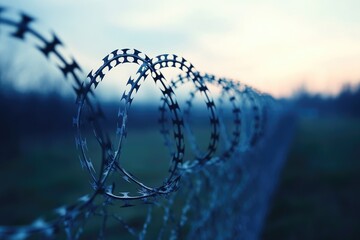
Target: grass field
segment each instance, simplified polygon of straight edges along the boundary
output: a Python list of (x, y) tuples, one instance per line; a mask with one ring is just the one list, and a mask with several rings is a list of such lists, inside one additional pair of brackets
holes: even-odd
[[(50, 220), (55, 218), (54, 210), (62, 206), (75, 203), (79, 197), (92, 192), (89, 182), (89, 177), (86, 171), (80, 168), (79, 152), (75, 147), (74, 133), (64, 133), (63, 135), (37, 136), (32, 138), (28, 136), (21, 136), (19, 152), (4, 159), (0, 163), (0, 179), (2, 183), (0, 189), (0, 225), (10, 225), (14, 226), (28, 224), (39, 218)], [(128, 136), (124, 144), (121, 159), (123, 166), (138, 178), (150, 186), (155, 187), (160, 186), (168, 174), (168, 169), (170, 161), (168, 150), (163, 144), (164, 140), (158, 132), (150, 128), (142, 129), (129, 129)], [(147, 211), (147, 205), (142, 205), (131, 208), (119, 208), (125, 203), (121, 201), (109, 209), (120, 216), (129, 224), (136, 229), (142, 229)], [(107, 226), (107, 239), (116, 239), (120, 236), (124, 239), (132, 239), (126, 229), (117, 222), (109, 220)], [(100, 230), (101, 223), (101, 217), (92, 217), (86, 224), (84, 233), (81, 239), (95, 239)], [(99, 170), (99, 146), (91, 134), (87, 134), (88, 156), (94, 161), (95, 170)], [(123, 181), (120, 175), (110, 179), (117, 183), (116, 191), (128, 191), (124, 185), (119, 186)], [(162, 224), (163, 209), (153, 208), (159, 217), (156, 225)], [(148, 232), (148, 234), (157, 236), (156, 232)], [(60, 238), (66, 237), (62, 234)]]
[(273, 202), (265, 226), (262, 239), (360, 239), (360, 152), (360, 119), (309, 119), (300, 121), (291, 151), (283, 172), (278, 189), (274, 196)]
[[(359, 225), (360, 208), (358, 203), (360, 199), (359, 181), (360, 163), (360, 120), (354, 119), (309, 119), (300, 121), (289, 157), (282, 175), (278, 190), (274, 194), (272, 205), (265, 226), (262, 239), (358, 239), (360, 235)], [(65, 204), (70, 204), (75, 202), (77, 198), (91, 191), (86, 172), (81, 170), (77, 152), (74, 142), (73, 133), (60, 136), (23, 140), (20, 153), (0, 162), (0, 181), (2, 182), (0, 190), (0, 225), (9, 225), (26, 224), (41, 216), (49, 217), (54, 209)], [(131, 162), (124, 164), (146, 182), (151, 182), (156, 185), (165, 177), (168, 164), (168, 159), (166, 149), (162, 147), (162, 139), (152, 131), (137, 130), (130, 132), (124, 148), (124, 160), (133, 155)], [(119, 211), (134, 226), (141, 228), (147, 207), (121, 209), (114, 207), (113, 211)], [(109, 233), (115, 237), (126, 236), (126, 230), (120, 227), (114, 222), (109, 222)], [(87, 224), (89, 230), (84, 236), (85, 240), (100, 230), (95, 226), (101, 223), (96, 220), (92, 220)], [(89, 149), (96, 149), (91, 141), (88, 141)], [(139, 144), (146, 144), (146, 149), (139, 149)]]

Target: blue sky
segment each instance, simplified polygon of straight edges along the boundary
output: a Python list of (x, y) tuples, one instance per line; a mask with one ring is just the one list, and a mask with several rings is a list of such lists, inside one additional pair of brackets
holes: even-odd
[(174, 53), (182, 56), (192, 62), (199, 71), (206, 72), (239, 80), (276, 96), (287, 96), (303, 85), (312, 92), (337, 93), (344, 83), (356, 84), (360, 82), (360, 16), (360, 1), (351, 0), (283, 1), (237, 1), (233, 0), (221, 1), (204, 0), (161, 1), (157, 0), (149, 1), (114, 1), (86, 0), (76, 1), (64, 0), (60, 1), (50, 0), (18, 0), (4, 1), (0, 0), (0, 4), (23, 10), (39, 19), (43, 25), (54, 30), (66, 44), (72, 53), (87, 70), (97, 67), (99, 61), (108, 53), (117, 48), (136, 48), (152, 56), (164, 53)]

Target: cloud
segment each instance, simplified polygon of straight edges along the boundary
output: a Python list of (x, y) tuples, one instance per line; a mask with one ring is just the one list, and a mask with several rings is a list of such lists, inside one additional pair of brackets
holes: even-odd
[(162, 29), (167, 29), (171, 28), (175, 26), (179, 26), (183, 24), (185, 19), (190, 15), (193, 9), (183, 3), (179, 4), (179, 2), (171, 1), (148, 1), (140, 3), (136, 1), (124, 8), (119, 5), (118, 14), (110, 14), (106, 16), (107, 20), (109, 24), (123, 28), (134, 29), (141, 31), (155, 30)]
[(196, 43), (189, 55), (196, 51), (195, 58), (204, 65), (203, 70), (209, 69), (218, 75), (226, 75), (233, 78), (246, 81), (262, 90), (278, 95), (291, 94), (304, 80), (309, 84), (309, 90), (324, 91), (334, 93), (336, 87), (346, 80), (355, 81), (360, 77), (360, 70), (350, 68), (345, 64), (330, 65), (328, 61), (341, 62), (345, 57), (351, 66), (360, 61), (360, 54), (359, 35), (353, 31), (347, 31), (341, 23), (324, 27), (321, 22), (314, 24), (299, 16), (290, 14), (270, 5), (258, 4), (253, 4), (239, 11), (239, 17), (230, 25), (228, 30), (221, 33), (211, 32), (197, 36)]
[(239, 1), (231, 0), (224, 2), (210, 0), (206, 1), (167, 1), (163, 0), (145, 1), (138, 0), (121, 2), (113, 0), (104, 2), (99, 0), (79, 1), (48, 1), (36, 0), (28, 1), (12, 0), (9, 4), (26, 10), (45, 22), (47, 26), (53, 27), (74, 54), (79, 55), (86, 66), (96, 66), (95, 59), (99, 59), (116, 48), (138, 48), (151, 56), (166, 52), (182, 55), (189, 60), (200, 70), (245, 81), (262, 90), (279, 95), (288, 94), (304, 82), (308, 82), (309, 89), (333, 92), (336, 87), (327, 87), (340, 85), (345, 81), (357, 81), (360, 71), (355, 66), (360, 62), (360, 17), (357, 12), (358, 1), (346, 0), (339, 2), (334, 0), (328, 1)]

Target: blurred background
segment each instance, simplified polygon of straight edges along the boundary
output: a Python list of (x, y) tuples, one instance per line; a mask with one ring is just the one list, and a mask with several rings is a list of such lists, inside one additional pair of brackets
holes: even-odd
[[(335, 1), (199, 1), (132, 1), (120, 3), (116, 1), (75, 1), (14, 0), (10, 2), (0, 0), (0, 5), (12, 9), (3, 13), (10, 17), (18, 18), (16, 10), (21, 10), (39, 19), (33, 25), (45, 33), (53, 31), (64, 41), (66, 52), (81, 64), (84, 78), (90, 70), (99, 67), (104, 56), (117, 48), (137, 48), (152, 57), (164, 53), (173, 53), (186, 58), (200, 71), (236, 79), (291, 104), (298, 117), (293, 143), (270, 207), (261, 238), (266, 239), (358, 239), (360, 222), (360, 189), (360, 56), (360, 2), (355, 0)], [(72, 120), (76, 113), (75, 94), (70, 83), (65, 80), (53, 59), (46, 59), (34, 46), (38, 44), (31, 38), (24, 42), (8, 37), (13, 29), (0, 26), (0, 130), (1, 134), (0, 147), (0, 225), (24, 224), (64, 204), (72, 202), (90, 190), (86, 173), (81, 170), (74, 138)], [(147, 153), (137, 151), (136, 146), (153, 140), (149, 151), (163, 144), (160, 136), (152, 130), (157, 123), (156, 116), (160, 95), (153, 94), (155, 86), (149, 85), (138, 95), (133, 112), (133, 131), (128, 142), (126, 156), (133, 156), (137, 159), (145, 159), (130, 167), (145, 179), (160, 182), (166, 174), (167, 162), (162, 160), (167, 152), (154, 151), (150, 160)], [(119, 80), (136, 69), (130, 66), (110, 76), (100, 85), (97, 93), (107, 110), (114, 113), (125, 85)], [(149, 161), (165, 168), (149, 170), (143, 163)]]

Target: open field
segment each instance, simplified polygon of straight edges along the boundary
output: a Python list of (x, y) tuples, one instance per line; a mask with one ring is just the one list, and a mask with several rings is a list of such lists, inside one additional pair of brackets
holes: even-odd
[[(274, 193), (273, 206), (269, 213), (262, 238), (267, 239), (356, 239), (360, 234), (358, 227), (360, 212), (358, 201), (360, 197), (359, 184), (360, 160), (360, 120), (354, 119), (309, 119), (300, 121), (289, 157), (283, 172), (278, 191)], [(51, 217), (52, 210), (60, 206), (75, 202), (77, 198), (88, 192), (90, 188), (86, 172), (81, 169), (72, 133), (38, 139), (24, 139), (19, 155), (11, 156), (5, 161), (1, 162), (0, 175), (1, 184), (0, 191), (0, 225), (7, 225), (26, 224), (40, 216)], [(126, 163), (138, 176), (147, 182), (160, 183), (166, 174), (168, 163), (166, 156), (166, 151), (159, 151), (162, 147), (160, 139), (154, 130), (146, 130), (141, 129), (131, 132), (125, 146), (124, 157), (135, 154), (136, 161)], [(146, 210), (146, 206), (138, 208), (130, 208), (122, 209), (114, 207), (113, 211), (119, 211), (124, 218), (134, 226), (141, 227)], [(109, 234), (116, 236), (127, 236), (126, 230), (109, 221)], [(84, 233), (84, 239), (96, 233), (100, 229), (93, 227), (100, 224), (96, 219), (90, 221), (87, 226), (93, 230)], [(96, 149), (95, 143), (88, 141), (89, 149)], [(139, 139), (147, 144), (139, 150)], [(95, 154), (90, 151), (90, 155)]]
[[(38, 135), (34, 138), (20, 137), (19, 143), (20, 147), (17, 153), (0, 162), (0, 179), (2, 183), (0, 189), (0, 225), (19, 225), (28, 224), (37, 219), (42, 218), (50, 220), (55, 217), (54, 210), (61, 206), (74, 204), (79, 197), (92, 192), (89, 182), (89, 177), (86, 171), (80, 168), (79, 153), (76, 147), (73, 133), (64, 132), (64, 134), (45, 136)], [(163, 146), (163, 138), (156, 130), (148, 128), (130, 129), (128, 136), (124, 144), (124, 148), (121, 158), (124, 166), (139, 179), (152, 186), (159, 186), (167, 176), (170, 159), (167, 148)], [(136, 229), (141, 229), (147, 212), (147, 205), (142, 205), (131, 208), (120, 208), (125, 203), (121, 201), (109, 208), (120, 216), (129, 224)], [(116, 239), (120, 236), (124, 239), (132, 239), (126, 229), (117, 222), (109, 220), (107, 226), (107, 239)], [(80, 239), (95, 239), (100, 230), (101, 223), (101, 217), (93, 217), (86, 224), (84, 233)], [(97, 161), (99, 146), (94, 138), (89, 137), (93, 135), (88, 133), (87, 144), (89, 149), (88, 154), (94, 162), (95, 170), (99, 168), (99, 161)], [(163, 209), (154, 208), (154, 213), (158, 212), (159, 219), (155, 221), (157, 226), (162, 223)], [(117, 177), (111, 178), (119, 184)], [(150, 236), (158, 233), (148, 232)], [(123, 188), (116, 184), (119, 191)], [(60, 238), (66, 237), (60, 234)]]
[(360, 119), (310, 119), (300, 121), (299, 125), (289, 157), (283, 171), (278, 190), (274, 193), (273, 206), (269, 213), (262, 238), (267, 239), (359, 239), (360, 235), (360, 187)]

